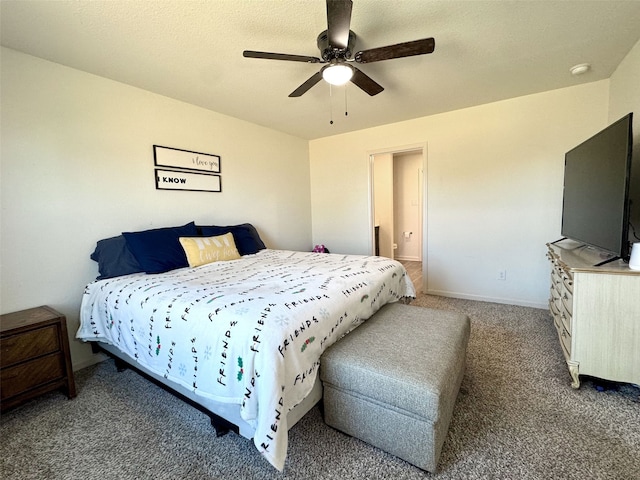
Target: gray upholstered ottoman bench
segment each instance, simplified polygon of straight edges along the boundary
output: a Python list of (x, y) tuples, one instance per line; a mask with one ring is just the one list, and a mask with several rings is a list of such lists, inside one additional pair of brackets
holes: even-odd
[(461, 314), (394, 303), (384, 307), (362, 325), (332, 346), (322, 355), (320, 373), (324, 389), (324, 416), (327, 424), (396, 456), (422, 469), (435, 472), (465, 368), (466, 349), (470, 333), (470, 319)]

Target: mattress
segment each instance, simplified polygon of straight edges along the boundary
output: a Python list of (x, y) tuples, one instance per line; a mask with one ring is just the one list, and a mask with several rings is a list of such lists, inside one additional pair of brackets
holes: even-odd
[(260, 453), (279, 471), (284, 468), (288, 439), (288, 412), (308, 396), (316, 380), (322, 352), (372, 315), (383, 305), (416, 295), (415, 290), (403, 266), (398, 262), (382, 257), (315, 253), (265, 249), (237, 260), (210, 263), (196, 268), (183, 268), (160, 274), (139, 273), (93, 282), (86, 287), (83, 297), (77, 338), (87, 341), (99, 341), (113, 346), (146, 370), (208, 401), (237, 406), (241, 418), (254, 430), (253, 442)]

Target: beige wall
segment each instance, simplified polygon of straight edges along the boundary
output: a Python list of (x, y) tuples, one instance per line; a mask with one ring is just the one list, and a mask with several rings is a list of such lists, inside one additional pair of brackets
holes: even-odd
[[(97, 264), (88, 258), (98, 240), (128, 231), (183, 224), (193, 220), (202, 224), (230, 224), (250, 222), (255, 225), (269, 247), (299, 250), (311, 249), (308, 146), (307, 141), (151, 93), (3, 48), (1, 52), (1, 186), (0, 259), (1, 277), (0, 304), (1, 314), (47, 303), (67, 316), (71, 336), (77, 331), (79, 306), (84, 286), (98, 275)], [(155, 189), (152, 145), (156, 144), (222, 155), (222, 193), (160, 191)], [(73, 367), (78, 368), (92, 361), (88, 346), (72, 341)]]
[[(393, 199), (393, 155), (389, 153), (375, 155), (373, 161), (373, 170), (374, 226), (378, 226), (379, 231), (378, 235), (379, 255), (390, 258), (394, 258), (393, 243), (394, 218)], [(374, 253), (374, 249), (368, 253)]]
[[(427, 282), (430, 293), (467, 298), (542, 307), (547, 304), (549, 271), (545, 255), (545, 243), (560, 238), (564, 152), (607, 125), (609, 81), (600, 81), (574, 87), (541, 93), (447, 113), (310, 141), (311, 194), (314, 243), (323, 243), (336, 252), (368, 254), (371, 248), (368, 226), (368, 151), (382, 151), (418, 143), (428, 143), (426, 200), (427, 240), (428, 250), (423, 257), (427, 270)], [(497, 280), (499, 270), (507, 270), (507, 280)]]
[[(98, 240), (124, 231), (180, 224), (193, 220), (202, 223), (254, 222), (269, 247), (305, 250), (321, 242), (334, 252), (369, 254), (371, 250), (370, 217), (369, 154), (429, 143), (425, 205), (427, 282), (431, 293), (545, 307), (548, 289), (548, 271), (544, 243), (559, 238), (564, 152), (629, 111), (634, 111), (636, 145), (640, 134), (640, 47), (638, 43), (609, 80), (562, 89), (307, 142), (262, 127), (2, 48), (1, 54), (0, 247), (0, 313), (46, 304), (62, 311), (69, 319), (71, 335), (75, 332), (82, 288), (97, 275), (97, 265), (88, 258)], [(223, 194), (156, 191), (153, 182), (153, 143), (222, 155)], [(93, 359), (84, 346), (72, 341), (73, 364), (77, 369)], [(498, 270), (507, 270), (507, 280), (497, 281)]]
[[(394, 242), (397, 246), (394, 257), (399, 260), (421, 261), (421, 234), (422, 228), (421, 215), (421, 203), (423, 155), (421, 151), (396, 154), (393, 156), (394, 174)], [(416, 285), (416, 289), (421, 289), (421, 286)]]

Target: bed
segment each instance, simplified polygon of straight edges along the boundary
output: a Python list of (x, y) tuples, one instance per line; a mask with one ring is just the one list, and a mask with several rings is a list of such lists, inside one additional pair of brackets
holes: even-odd
[[(81, 304), (80, 325), (76, 337), (84, 341), (97, 342), (103, 349), (211, 413), (233, 424), (238, 433), (253, 440), (256, 448), (276, 469), (282, 470), (285, 463), (289, 428), (321, 398), (321, 387), (317, 378), (321, 352), (373, 315), (383, 304), (414, 298), (415, 290), (403, 266), (398, 262), (382, 257), (317, 253), (267, 249), (251, 225), (224, 227), (197, 227), (192, 223), (181, 227), (126, 233), (110, 239), (109, 249), (101, 240), (92, 256), (100, 265), (100, 278), (86, 286)], [(203, 255), (203, 244), (215, 244), (218, 253)]]

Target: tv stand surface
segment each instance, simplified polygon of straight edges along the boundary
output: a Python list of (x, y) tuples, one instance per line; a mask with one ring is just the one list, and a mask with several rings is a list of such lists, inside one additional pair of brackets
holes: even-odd
[(631, 270), (625, 262), (619, 259), (597, 266), (598, 259), (603, 260), (602, 252), (592, 248), (576, 248), (577, 242), (567, 240), (553, 244), (547, 244), (548, 250), (547, 256), (552, 264), (551, 284), (549, 306), (569, 370), (572, 377), (572, 388), (580, 388), (579, 375), (588, 375), (613, 381), (640, 384), (640, 271)]
[(600, 267), (609, 263), (613, 262), (617, 260), (621, 260), (621, 257), (616, 256), (610, 257), (612, 258), (607, 259), (595, 264), (594, 267)]

